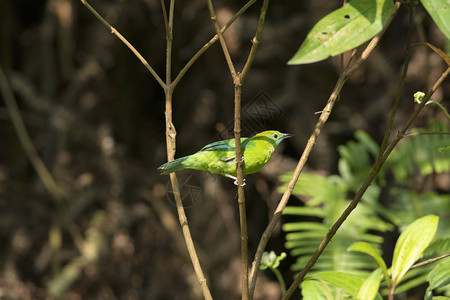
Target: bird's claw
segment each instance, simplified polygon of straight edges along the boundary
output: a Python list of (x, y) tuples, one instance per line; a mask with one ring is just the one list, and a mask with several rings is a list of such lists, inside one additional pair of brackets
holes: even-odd
[[(244, 162), (244, 158), (242, 155), (240, 162)], [(236, 163), (237, 163), (236, 157), (235, 156), (233, 162)]]
[[(233, 176), (229, 174), (223, 174), (227, 177), (235, 180), (234, 183), (237, 187), (239, 185), (238, 182), (237, 177)], [(245, 180), (245, 178), (243, 178), (243, 184), (240, 186), (244, 186), (246, 185)]]
[[(237, 178), (234, 182), (234, 183), (237, 187), (239, 184), (238, 185), (238, 181)], [(246, 185), (245, 181), (245, 177), (243, 180), (243, 184), (241, 185), (242, 187)]]

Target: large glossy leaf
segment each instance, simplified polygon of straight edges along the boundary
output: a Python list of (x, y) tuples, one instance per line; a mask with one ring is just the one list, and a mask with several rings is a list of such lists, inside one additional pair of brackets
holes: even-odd
[(300, 48), (288, 64), (302, 64), (316, 62), (352, 49), (367, 41), (381, 31), (386, 24), (390, 16), (394, 10), (394, 5), (392, 0), (353, 0), (321, 19), (308, 34)]
[(434, 215), (429, 215), (418, 219), (409, 225), (408, 225), (399, 238), (395, 246), (392, 267), (392, 281), (398, 284), (402, 278), (409, 269), (420, 257), (425, 249), (433, 239), (437, 229), (439, 217)]
[(434, 21), (447, 38), (450, 39), (450, 4), (448, 0), (421, 0), (421, 2)]

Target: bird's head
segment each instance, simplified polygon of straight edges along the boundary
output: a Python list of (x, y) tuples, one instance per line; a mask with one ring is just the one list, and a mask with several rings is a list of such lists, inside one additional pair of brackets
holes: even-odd
[(280, 131), (268, 130), (270, 131), (265, 131), (257, 134), (253, 137), (256, 138), (262, 139), (272, 144), (276, 147), (279, 143), (285, 139), (293, 136), (294, 135), (278, 132)]

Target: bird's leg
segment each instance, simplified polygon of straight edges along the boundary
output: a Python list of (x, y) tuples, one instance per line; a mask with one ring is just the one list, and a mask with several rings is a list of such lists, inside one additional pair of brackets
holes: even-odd
[[(227, 158), (223, 158), (219, 160), (229, 163), (230, 163), (230, 162), (235, 164), (237, 163), (235, 154), (234, 156), (229, 157)], [(245, 161), (244, 160), (244, 157), (241, 157), (241, 162)]]
[[(233, 162), (236, 163), (237, 163), (236, 158), (236, 156), (233, 156)], [(243, 162), (244, 162), (244, 157), (242, 156), (240, 161)]]
[[(227, 177), (235, 180), (234, 183), (236, 185), (238, 185), (237, 179), (238, 178), (229, 174), (223, 174)], [(245, 180), (245, 178), (243, 178), (243, 182), (242, 186), (245, 186), (246, 185)]]
[(232, 162), (236, 163), (235, 158), (235, 156), (231, 156), (233, 157), (223, 158), (222, 158), (219, 160), (226, 162)]

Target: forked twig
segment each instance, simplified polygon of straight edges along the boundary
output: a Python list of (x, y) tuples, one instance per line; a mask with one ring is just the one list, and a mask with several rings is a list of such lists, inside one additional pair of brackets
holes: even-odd
[[(170, 0), (168, 22), (166, 26), (166, 82), (164, 88), (165, 96), (166, 102), (165, 100), (166, 132), (167, 158), (169, 162), (174, 160), (176, 147), (176, 131), (172, 121), (172, 102), (173, 88), (171, 84), (171, 76), (173, 36), (173, 21), (175, 0)], [(212, 298), (205, 276), (204, 276), (192, 238), (188, 224), (181, 197), (177, 177), (175, 173), (171, 173), (170, 177), (174, 194), (175, 201), (180, 223), (187, 248), (198, 280), (201, 287), (204, 298), (208, 300)], [(165, 12), (165, 8), (163, 5), (163, 12)]]
[(165, 84), (163, 81), (156, 72), (149, 64), (141, 54), (136, 50), (134, 46), (129, 43), (127, 39), (126, 39), (112, 26), (85, 0), (79, 0), (83, 3), (82, 4), (86, 6), (96, 18), (108, 28), (111, 30), (111, 33), (117, 36), (135, 55), (147, 69), (161, 86), (163, 88), (165, 88)]
[(252, 64), (261, 36), (266, 14), (268, 7), (269, 0), (264, 0), (261, 10), (258, 25), (255, 36), (252, 40), (252, 45), (246, 62), (241, 73), (236, 71), (224, 38), (219, 26), (217, 20), (213, 5), (211, 0), (207, 0), (208, 6), (215, 29), (219, 40), (234, 83), (234, 101), (235, 105), (234, 116), (234, 133), (236, 157), (236, 170), (238, 189), (238, 199), (241, 234), (241, 258), (242, 280), (242, 299), (249, 299), (248, 257), (248, 242), (247, 225), (244, 188), (243, 183), (243, 164), (241, 146), (241, 108), (242, 88), (243, 82)]

